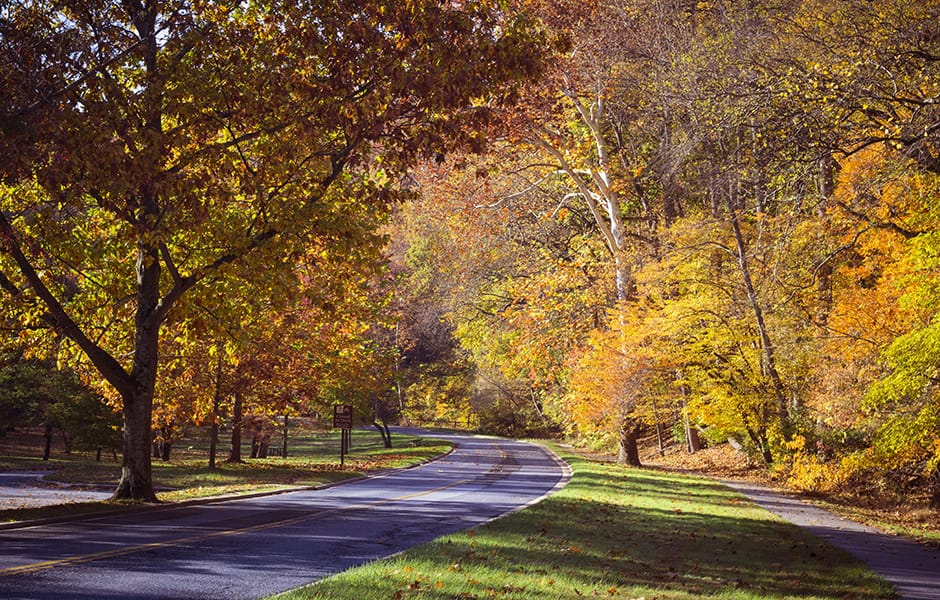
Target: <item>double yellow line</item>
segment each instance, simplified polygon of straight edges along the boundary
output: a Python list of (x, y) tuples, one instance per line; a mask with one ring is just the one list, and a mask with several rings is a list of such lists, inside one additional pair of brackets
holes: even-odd
[(157, 542), (51, 560), (0, 569), (0, 577), (5, 577), (38, 572), (60, 566), (80, 564), (157, 549), (188, 544), (222, 537), (254, 532), (297, 524), (309, 520), (335, 513), (374, 507), (389, 503), (407, 500), (446, 490), (469, 482), (469, 480), (461, 480), (444, 486), (392, 498), (356, 504), (340, 508), (329, 509), (301, 516), (248, 527), (227, 530)]

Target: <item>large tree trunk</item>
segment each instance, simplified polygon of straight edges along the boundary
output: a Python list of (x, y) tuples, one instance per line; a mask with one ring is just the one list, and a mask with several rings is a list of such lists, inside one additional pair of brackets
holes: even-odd
[(642, 466), (639, 455), (638, 445), (639, 427), (634, 421), (628, 419), (623, 421), (620, 426), (619, 434), (619, 452), (618, 463), (637, 467)]
[(147, 394), (145, 389), (132, 396), (124, 398), (124, 451), (121, 478), (111, 499), (130, 499), (151, 502), (157, 501), (152, 485), (151, 440), (151, 421), (153, 394), (152, 387)]
[[(138, 285), (135, 323), (134, 358), (127, 388), (122, 394), (124, 419), (124, 454), (121, 478), (112, 498), (156, 502), (152, 479), (152, 411), (157, 373), (160, 319), (158, 313), (160, 298), (159, 288), (160, 276), (159, 248), (142, 243), (138, 247), (137, 273)], [(147, 197), (145, 204), (155, 204), (152, 198)], [(151, 208), (152, 214), (156, 215), (156, 210)]]

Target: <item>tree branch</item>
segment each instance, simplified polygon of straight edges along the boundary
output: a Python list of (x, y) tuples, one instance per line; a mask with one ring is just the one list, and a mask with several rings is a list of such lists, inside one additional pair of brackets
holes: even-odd
[(914, 231), (906, 229), (892, 222), (887, 222), (875, 221), (865, 213), (852, 208), (846, 203), (835, 199), (831, 199), (834, 203), (850, 215), (865, 222), (874, 228), (890, 230), (900, 235), (906, 239), (911, 239), (922, 234), (923, 232)]
[[(91, 340), (70, 316), (62, 305), (42, 280), (30, 261), (22, 251), (12, 226), (7, 219), (6, 215), (0, 212), (0, 239), (4, 249), (13, 259), (30, 286), (49, 311), (44, 318), (52, 327), (76, 343), (105, 377), (122, 395), (131, 393), (131, 378), (121, 364), (106, 351)], [(3, 288), (10, 292), (17, 288), (4, 276)]]

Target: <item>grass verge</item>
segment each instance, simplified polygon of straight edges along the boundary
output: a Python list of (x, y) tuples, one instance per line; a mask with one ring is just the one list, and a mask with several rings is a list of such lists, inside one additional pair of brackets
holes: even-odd
[[(178, 502), (197, 498), (268, 491), (292, 487), (321, 485), (362, 475), (373, 471), (410, 466), (438, 456), (450, 450), (451, 443), (397, 434), (393, 436), (394, 448), (385, 449), (377, 431), (359, 429), (353, 433), (353, 445), (341, 469), (339, 453), (339, 432), (307, 433), (291, 440), (288, 458), (274, 457), (259, 459), (247, 459), (242, 463), (218, 462), (216, 469), (208, 469), (205, 450), (200, 443), (176, 450), (172, 461), (153, 460), (153, 477), (161, 502)], [(98, 462), (80, 454), (44, 461), (22, 457), (5, 457), (0, 460), (0, 469), (34, 470), (51, 469), (45, 480), (51, 482), (85, 485), (115, 486), (120, 476), (120, 464), (106, 461)], [(0, 523), (99, 512), (124, 507), (126, 503), (106, 501), (63, 504), (43, 507), (0, 510)]]
[(630, 469), (563, 453), (575, 472), (567, 487), (541, 503), (480, 528), (442, 538), (383, 561), (379, 561), (276, 597), (284, 599), (472, 599), (495, 598), (561, 600), (594, 597), (625, 599), (689, 600), (706, 597), (725, 600), (854, 598), (861, 600), (894, 598), (890, 586), (849, 555), (758, 508), (733, 491), (708, 479), (651, 470)]

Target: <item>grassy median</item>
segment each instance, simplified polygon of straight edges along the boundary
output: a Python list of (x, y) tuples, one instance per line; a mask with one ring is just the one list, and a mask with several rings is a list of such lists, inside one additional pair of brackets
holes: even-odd
[(465, 600), (491, 598), (562, 600), (592, 597), (623, 599), (691, 600), (705, 597), (736, 600), (852, 598), (861, 600), (894, 598), (891, 587), (850, 556), (755, 506), (742, 497), (712, 480), (652, 470), (630, 469), (564, 454), (575, 473), (568, 487), (535, 506), (485, 526), (436, 540), (384, 561), (376, 562), (277, 597), (282, 599), (406, 599), (431, 598)]

